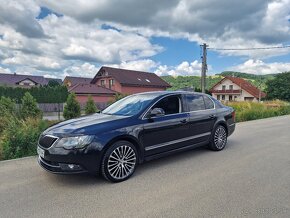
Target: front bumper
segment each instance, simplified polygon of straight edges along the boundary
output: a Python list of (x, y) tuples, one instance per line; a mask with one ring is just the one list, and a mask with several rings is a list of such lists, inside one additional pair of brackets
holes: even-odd
[(75, 174), (88, 172), (93, 174), (97, 174), (99, 172), (101, 160), (101, 151), (96, 150), (89, 146), (83, 149), (71, 150), (67, 150), (63, 148), (57, 148), (53, 146), (47, 149), (40, 147), (44, 152), (43, 156), (38, 156), (38, 162), (41, 167), (48, 171), (52, 173), (59, 174)]

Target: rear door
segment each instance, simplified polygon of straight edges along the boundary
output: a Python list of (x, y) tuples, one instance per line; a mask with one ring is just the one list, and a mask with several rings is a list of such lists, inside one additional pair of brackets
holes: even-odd
[(184, 140), (182, 140), (188, 136), (188, 122), (189, 118), (187, 113), (184, 113), (184, 107), (182, 101), (181, 95), (172, 95), (165, 97), (152, 106), (148, 113), (155, 108), (162, 108), (165, 112), (164, 116), (150, 118), (147, 116), (144, 117), (145, 121), (144, 127), (140, 137), (142, 143), (145, 149), (145, 156), (148, 156), (164, 152), (184, 146)]
[(213, 101), (207, 96), (206, 95), (198, 94), (186, 94), (185, 96), (186, 108), (187, 111), (189, 116), (189, 121), (188, 125), (189, 127), (189, 133), (193, 138), (191, 142), (193, 143), (191, 144), (196, 144), (204, 142), (208, 140), (211, 134), (214, 124), (216, 120), (216, 113)]

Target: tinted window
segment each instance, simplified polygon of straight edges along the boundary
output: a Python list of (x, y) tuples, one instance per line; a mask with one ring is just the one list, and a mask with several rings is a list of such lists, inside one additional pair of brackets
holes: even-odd
[(152, 108), (152, 109), (157, 108), (162, 108), (164, 110), (165, 114), (166, 115), (171, 114), (175, 114), (181, 112), (180, 106), (180, 102), (179, 97), (175, 96), (169, 96), (164, 98), (155, 104)]
[(192, 111), (205, 110), (205, 106), (204, 101), (202, 95), (186, 95), (186, 100), (188, 107), (189, 111)]
[(207, 96), (202, 96), (204, 97), (205, 107), (207, 109), (213, 109), (214, 108), (214, 104), (212, 100)]

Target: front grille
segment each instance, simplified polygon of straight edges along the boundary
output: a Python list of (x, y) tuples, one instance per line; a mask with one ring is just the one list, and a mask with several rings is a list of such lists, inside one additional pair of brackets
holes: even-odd
[(53, 136), (45, 135), (46, 136), (41, 136), (39, 140), (39, 143), (40, 147), (47, 148), (49, 148), (58, 138)]

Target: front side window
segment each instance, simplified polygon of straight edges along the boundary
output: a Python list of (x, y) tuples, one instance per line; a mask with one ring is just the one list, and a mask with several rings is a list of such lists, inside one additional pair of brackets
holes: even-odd
[(205, 104), (203, 98), (203, 96), (201, 95), (186, 95), (186, 101), (188, 106), (188, 110), (191, 111), (205, 110)]
[(222, 85), (222, 90), (226, 90), (226, 85)]
[(105, 80), (101, 80), (101, 86), (105, 86)]
[(162, 108), (164, 110), (165, 114), (165, 115), (172, 114), (176, 114), (181, 112), (181, 102), (179, 97), (177, 96), (170, 96), (162, 99), (153, 106), (152, 109), (157, 108)]
[(206, 110), (207, 109), (214, 109), (214, 104), (212, 100), (207, 96), (203, 96), (205, 105)]
[(112, 86), (114, 85), (114, 79), (110, 79), (109, 81), (109, 85)]

